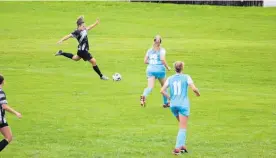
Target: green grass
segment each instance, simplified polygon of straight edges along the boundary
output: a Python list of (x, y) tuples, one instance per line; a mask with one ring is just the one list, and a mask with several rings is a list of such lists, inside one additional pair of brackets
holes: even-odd
[[(158, 82), (148, 100), (148, 108), (141, 108), (138, 99), (146, 85), (145, 68), (143, 58), (146, 50), (151, 46), (153, 38), (156, 34), (162, 34), (163, 44), (167, 51), (167, 60), (170, 65), (176, 60), (184, 60), (186, 64), (185, 71), (192, 76), (202, 95), (199, 99), (190, 94), (191, 106), (191, 116), (189, 121), (187, 145), (190, 153), (184, 157), (216, 157), (220, 158), (229, 157), (268, 157), (276, 157), (276, 105), (275, 88), (276, 76), (275, 72), (276, 62), (276, 8), (245, 8), (202, 6), (192, 6), (165, 4), (111, 2), (107, 3), (91, 2), (0, 2), (0, 17), (1, 21), (0, 38), (0, 72), (6, 76), (5, 89), (10, 105), (23, 114), (23, 119), (19, 120), (10, 114), (6, 114), (15, 139), (1, 154), (0, 158), (68, 158), (139, 157), (173, 157), (170, 152), (174, 147), (178, 126), (169, 109), (160, 108), (162, 103)], [(59, 46), (55, 44), (60, 38), (69, 33), (75, 28), (75, 19), (83, 13), (87, 23), (93, 23), (98, 16), (102, 23), (89, 33), (91, 50), (104, 74), (110, 76), (117, 71), (123, 75), (122, 82), (101, 81), (88, 63), (82, 62), (74, 62), (62, 57), (53, 57), (54, 52), (60, 49), (75, 53), (77, 42), (73, 39)]]

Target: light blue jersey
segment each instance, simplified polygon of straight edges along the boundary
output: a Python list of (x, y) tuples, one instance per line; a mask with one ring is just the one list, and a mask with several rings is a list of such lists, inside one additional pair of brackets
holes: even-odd
[(147, 72), (147, 77), (151, 77), (154, 76), (156, 78), (165, 78), (166, 74), (166, 70), (164, 65), (162, 64), (161, 57), (164, 57), (166, 53), (165, 49), (164, 48), (160, 48), (160, 50), (156, 51), (152, 48), (151, 48), (147, 51), (148, 61), (149, 64), (148, 64), (146, 72)]
[(190, 111), (189, 107), (188, 90), (189, 84), (192, 84), (193, 82), (190, 76), (186, 74), (176, 74), (168, 78), (165, 84), (166, 85), (169, 87), (170, 91), (170, 96), (171, 100), (170, 104), (171, 110), (175, 116), (178, 116), (179, 113), (185, 116), (188, 116)]

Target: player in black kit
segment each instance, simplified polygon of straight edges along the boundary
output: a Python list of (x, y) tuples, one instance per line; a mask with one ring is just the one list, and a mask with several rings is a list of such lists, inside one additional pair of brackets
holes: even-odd
[(5, 138), (1, 141), (0, 142), (0, 151), (2, 151), (12, 140), (12, 133), (10, 128), (8, 124), (5, 116), (5, 112), (7, 111), (14, 114), (19, 118), (23, 117), (22, 116), (21, 113), (18, 112), (13, 109), (9, 106), (8, 107), (8, 103), (6, 95), (2, 88), (4, 84), (4, 78), (0, 73), (0, 131), (4, 137)]
[(79, 61), (81, 58), (85, 61), (89, 61), (93, 66), (94, 71), (99, 75), (102, 80), (108, 80), (108, 77), (104, 76), (101, 72), (99, 68), (96, 63), (96, 59), (88, 52), (89, 50), (89, 44), (87, 34), (89, 30), (90, 30), (99, 24), (99, 19), (97, 19), (95, 23), (91, 25), (86, 27), (85, 25), (84, 18), (85, 17), (81, 16), (77, 19), (76, 25), (77, 23), (77, 29), (68, 35), (67, 35), (61, 39), (58, 43), (59, 44), (68, 39), (73, 37), (77, 39), (79, 44), (78, 47), (77, 55), (73, 55), (72, 53), (67, 53), (61, 50), (60, 50), (56, 53), (56, 57), (57, 56), (61, 55), (76, 61)]

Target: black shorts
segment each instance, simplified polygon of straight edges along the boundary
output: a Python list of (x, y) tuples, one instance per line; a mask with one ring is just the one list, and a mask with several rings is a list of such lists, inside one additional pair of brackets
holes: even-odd
[(0, 128), (2, 128), (8, 126), (9, 126), (7, 122), (5, 123), (0, 123)]
[(78, 50), (77, 55), (83, 59), (84, 61), (88, 61), (92, 59), (93, 57), (92, 56), (88, 51), (84, 50)]

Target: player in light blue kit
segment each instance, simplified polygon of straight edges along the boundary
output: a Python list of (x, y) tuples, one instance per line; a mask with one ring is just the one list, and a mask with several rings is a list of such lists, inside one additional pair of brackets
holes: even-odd
[[(145, 88), (143, 93), (140, 98), (140, 100), (141, 106), (145, 107), (146, 103), (146, 98), (151, 92), (154, 86), (155, 80), (156, 79), (158, 79), (162, 87), (164, 85), (166, 78), (166, 69), (169, 70), (170, 70), (170, 68), (167, 64), (165, 59), (165, 55), (166, 53), (165, 49), (161, 47), (161, 44), (162, 40), (160, 36), (158, 34), (156, 37), (155, 35), (153, 47), (149, 49), (148, 50), (145, 56), (144, 61), (145, 64), (148, 64), (146, 72), (147, 74), (148, 85), (147, 88)], [(166, 97), (164, 95), (163, 97), (163, 107), (169, 107), (169, 105)]]
[[(173, 114), (177, 119), (179, 122), (179, 131), (177, 137), (175, 148), (173, 151), (173, 154), (178, 155), (182, 153), (188, 153), (187, 149), (185, 145), (186, 139), (186, 130), (188, 118), (190, 112), (190, 108), (188, 96), (188, 87), (191, 87), (194, 93), (198, 96), (200, 96), (200, 94), (198, 90), (194, 84), (190, 76), (186, 74), (183, 74), (182, 72), (184, 68), (184, 62), (178, 61), (177, 60), (174, 65), (176, 73), (175, 75), (169, 77), (166, 81), (164, 85), (161, 89), (161, 93), (168, 98), (168, 99), (170, 103), (170, 108)], [(170, 96), (169, 96), (166, 91), (168, 87), (170, 90)]]

